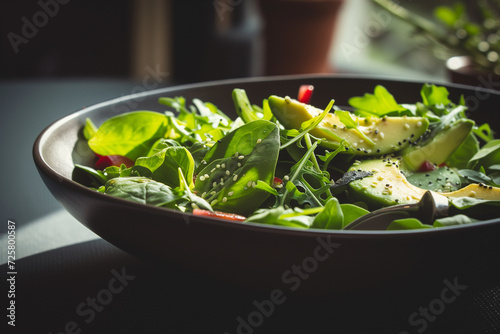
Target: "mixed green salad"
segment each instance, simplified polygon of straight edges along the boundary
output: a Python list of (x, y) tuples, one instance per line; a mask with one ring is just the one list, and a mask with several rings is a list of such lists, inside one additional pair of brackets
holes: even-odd
[(259, 104), (251, 103), (244, 89), (235, 88), (232, 93), (237, 119), (232, 119), (212, 103), (195, 99), (188, 101), (181, 96), (160, 98), (158, 102), (166, 107), (164, 112), (142, 110), (125, 113), (106, 120), (98, 127), (88, 118), (82, 132), (96, 157), (94, 166), (75, 165), (75, 171), (86, 176), (85, 185), (105, 194), (148, 205), (164, 207), (194, 214), (224, 219), (305, 229), (342, 229), (359, 217), (382, 207), (418, 202), (426, 191), (431, 190), (447, 197), (450, 205), (450, 216), (425, 223), (411, 217), (393, 221), (387, 229), (439, 228), (450, 225), (467, 224), (498, 217), (497, 209), (500, 202), (500, 140), (495, 138), (489, 124), (477, 124), (469, 118), (464, 98), (452, 103), (445, 87), (427, 84), (421, 87), (421, 102), (401, 103), (383, 86), (375, 86), (374, 92), (349, 98), (349, 106), (341, 108), (336, 106), (333, 99), (325, 108), (312, 106), (314, 86), (301, 85), (295, 98), (271, 95)]

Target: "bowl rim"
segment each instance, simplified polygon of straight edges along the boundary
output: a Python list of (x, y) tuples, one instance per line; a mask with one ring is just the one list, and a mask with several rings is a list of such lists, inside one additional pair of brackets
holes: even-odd
[[(423, 80), (403, 79), (398, 77), (374, 75), (342, 74), (300, 74), (298, 75), (287, 75), (226, 79), (175, 85), (123, 96), (84, 107), (54, 121), (45, 127), (36, 138), (32, 148), (32, 154), (37, 169), (47, 177), (73, 190), (82, 192), (86, 195), (120, 205), (131, 206), (140, 210), (147, 207), (149, 211), (159, 214), (169, 214), (188, 221), (203, 220), (207, 223), (226, 228), (250, 229), (257, 232), (285, 234), (309, 237), (331, 236), (381, 238), (379, 237), (391, 238), (403, 235), (415, 235), (431, 233), (432, 236), (457, 232), (463, 229), (476, 229), (493, 224), (500, 224), (500, 218), (496, 218), (469, 224), (449, 226), (442, 228), (429, 228), (421, 229), (381, 231), (357, 230), (341, 230), (305, 229), (266, 224), (237, 222), (213, 217), (198, 216), (167, 208), (143, 204), (103, 194), (89, 188), (61, 174), (50, 166), (44, 158), (42, 150), (48, 137), (62, 125), (73, 119), (97, 109), (135, 98), (143, 98), (165, 92), (216, 86), (231, 84), (271, 81), (285, 81), (289, 80), (326, 78), (335, 80), (345, 78), (359, 80), (381, 80), (397, 82), (424, 84)], [(495, 92), (477, 87), (467, 85), (443, 82), (432, 82), (436, 84), (454, 88), (481, 90), (495, 95)]]

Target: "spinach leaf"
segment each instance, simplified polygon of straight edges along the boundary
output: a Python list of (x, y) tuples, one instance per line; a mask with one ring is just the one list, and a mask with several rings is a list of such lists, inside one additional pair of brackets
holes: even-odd
[(424, 224), (419, 220), (415, 218), (403, 218), (405, 219), (394, 220), (387, 228), (387, 230), (400, 230), (419, 229), (432, 228), (432, 226), (430, 225)]
[(286, 209), (282, 207), (275, 207), (277, 208), (265, 209), (259, 209), (255, 211), (256, 212), (244, 221), (247, 223), (255, 223), (288, 227), (297, 228), (309, 228), (312, 223), (314, 218), (309, 216), (303, 212), (291, 209)]
[(194, 190), (211, 204), (215, 210), (219, 210), (227, 212), (237, 212), (241, 214), (250, 213), (259, 207), (269, 196), (269, 192), (255, 187), (259, 180), (269, 185), (273, 184), (275, 170), (279, 153), (279, 130), (275, 123), (264, 120), (256, 120), (241, 126), (221, 139), (209, 150), (197, 171), (197, 175)]
[(356, 219), (364, 215), (369, 213), (369, 211), (357, 205), (348, 203), (343, 203), (345, 204), (340, 204), (340, 206), (342, 210), (344, 218), (342, 228), (346, 226), (352, 222)]
[[(112, 196), (148, 205), (159, 206), (179, 210), (184, 212), (192, 209), (190, 204), (193, 203), (192, 196), (189, 192), (176, 188), (172, 188), (162, 183), (143, 177), (121, 177), (109, 180), (105, 186), (105, 193)], [(212, 210), (208, 204), (201, 208)], [(204, 201), (196, 201), (198, 207)]]
[(315, 216), (312, 226), (312, 228), (327, 229), (333, 229), (340, 230), (344, 225), (344, 216), (339, 202), (337, 198), (331, 197), (326, 203), (322, 211)]
[(152, 173), (152, 178), (157, 181), (164, 183), (172, 187), (176, 187), (180, 186), (178, 171), (179, 167), (183, 174), (187, 179), (189, 183), (192, 187), (194, 171), (194, 161), (192, 155), (185, 147), (179, 146), (174, 146), (172, 147), (168, 147), (149, 157), (141, 157), (137, 159), (135, 165), (138, 166), (142, 166), (148, 168)]
[(500, 164), (500, 139), (496, 139), (490, 141), (483, 146), (470, 160), (468, 167), (472, 169), (477, 169), (480, 165), (487, 169), (492, 165)]
[(86, 118), (85, 124), (83, 129), (83, 133), (84, 137), (87, 141), (91, 139), (95, 134), (96, 133), (98, 128), (95, 125), (90, 118)]
[(91, 149), (96, 153), (103, 156), (110, 155), (122, 155), (134, 160), (147, 154), (152, 144), (164, 135), (167, 129), (167, 119), (165, 115), (160, 113), (149, 111), (137, 111), (112, 117), (103, 123), (88, 142)]
[(474, 219), (462, 214), (458, 214), (450, 217), (446, 217), (438, 219), (437, 218), (433, 225), (435, 227), (442, 227), (449, 226), (466, 224), (470, 224), (479, 221), (476, 219)]
[(447, 160), (446, 162), (448, 166), (463, 169), (467, 168), (467, 166), (472, 158), (479, 150), (479, 143), (475, 136), (471, 133), (466, 139), (452, 154)]

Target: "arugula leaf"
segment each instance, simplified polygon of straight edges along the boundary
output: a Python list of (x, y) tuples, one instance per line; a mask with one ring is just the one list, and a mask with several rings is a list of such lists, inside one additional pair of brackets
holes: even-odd
[[(280, 150), (287, 147), (295, 142), (300, 142), (301, 139), (313, 129), (317, 127), (323, 120), (325, 116), (326, 116), (333, 106), (335, 100), (331, 100), (330, 102), (321, 114), (317, 116), (312, 118), (309, 120), (302, 123), (300, 131), (294, 130), (290, 130), (285, 132), (287, 135), (292, 133), (293, 137), (292, 139), (287, 139), (286, 137), (282, 137), (284, 144), (281, 145)], [(333, 134), (333, 136), (337, 137), (341, 142), (343, 140), (337, 135)]]
[(348, 101), (349, 105), (355, 108), (356, 113), (362, 115), (374, 115), (380, 117), (388, 114), (392, 112), (402, 112), (407, 109), (397, 103), (393, 95), (388, 92), (386, 88), (378, 84), (374, 89), (374, 93), (372, 94), (367, 93), (361, 97), (351, 97)]
[(335, 110), (335, 114), (338, 116), (340, 121), (345, 125), (347, 129), (354, 129), (363, 139), (365, 141), (371, 145), (375, 145), (375, 143), (361, 131), (358, 127), (358, 122), (353, 119), (350, 112), (341, 110)]
[(448, 98), (449, 93), (446, 87), (439, 86), (427, 84), (424, 84), (421, 90), (421, 96), (424, 104), (428, 106), (434, 106), (438, 105), (445, 106), (451, 103), (451, 102)]
[(293, 202), (298, 202), (299, 205), (307, 204), (313, 207), (324, 206), (328, 199), (332, 197), (330, 190), (331, 185), (328, 172), (317, 169), (310, 158), (319, 143), (316, 141), (298, 162), (292, 166), (288, 178), (285, 182), (285, 186), (278, 191), (279, 194), (275, 206), (279, 206), (294, 207)]

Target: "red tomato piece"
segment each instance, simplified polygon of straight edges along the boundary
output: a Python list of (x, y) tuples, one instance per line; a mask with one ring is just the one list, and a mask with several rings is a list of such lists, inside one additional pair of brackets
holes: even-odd
[(110, 155), (106, 156), (101, 156), (97, 161), (95, 165), (96, 169), (102, 170), (110, 166), (116, 166), (118, 167), (122, 165), (120, 164), (126, 164), (124, 165), (128, 168), (134, 166), (134, 161), (126, 157), (119, 155)]
[(203, 216), (219, 218), (236, 221), (242, 221), (246, 220), (246, 217), (236, 214), (219, 211), (214, 211), (212, 212), (208, 210), (200, 209), (194, 209), (192, 214), (199, 216)]
[(308, 104), (312, 96), (313, 90), (314, 90), (314, 86), (310, 85), (301, 85), (299, 88), (298, 96), (298, 100), (299, 102)]
[(436, 169), (436, 166), (432, 163), (428, 161), (425, 161), (420, 167), (418, 171), (421, 172), (427, 172), (432, 171)]

